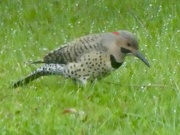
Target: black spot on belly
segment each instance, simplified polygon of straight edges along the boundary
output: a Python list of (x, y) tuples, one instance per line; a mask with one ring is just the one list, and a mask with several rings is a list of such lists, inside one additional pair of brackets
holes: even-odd
[(110, 55), (111, 66), (116, 69), (118, 68), (123, 64), (118, 62), (117, 62), (114, 57), (113, 55)]
[(73, 70), (72, 72), (71, 70), (71, 74), (74, 74)]

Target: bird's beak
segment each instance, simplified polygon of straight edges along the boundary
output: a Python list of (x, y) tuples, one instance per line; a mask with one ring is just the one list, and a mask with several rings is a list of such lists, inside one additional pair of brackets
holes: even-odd
[(140, 51), (136, 51), (134, 55), (144, 62), (149, 68), (150, 66), (150, 65), (147, 60), (141, 53)]

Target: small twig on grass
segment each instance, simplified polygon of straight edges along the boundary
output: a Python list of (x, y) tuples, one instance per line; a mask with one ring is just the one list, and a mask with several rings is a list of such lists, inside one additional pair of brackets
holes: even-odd
[(144, 85), (140, 85), (126, 84), (120, 84), (109, 82), (104, 82), (106, 83), (115, 85), (126, 86), (139, 87), (159, 87), (168, 88), (172, 88), (174, 87), (166, 86), (168, 85), (158, 84), (152, 84)]
[(180, 90), (179, 86), (175, 80), (174, 79), (173, 77), (173, 81), (178, 91), (179, 90)]
[(131, 15), (136, 19), (134, 20), (138, 20), (137, 21), (142, 27), (150, 37), (151, 39), (152, 37), (148, 31), (145, 27), (144, 25), (137, 16), (137, 15), (134, 14), (134, 10), (133, 12), (131, 8), (129, 11)]

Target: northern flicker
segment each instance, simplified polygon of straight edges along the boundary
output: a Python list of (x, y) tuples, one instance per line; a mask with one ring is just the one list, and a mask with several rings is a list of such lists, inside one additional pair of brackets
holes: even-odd
[(136, 37), (130, 32), (123, 30), (119, 30), (121, 31), (113, 32), (87, 35), (73, 41), (64, 45), (57, 49), (51, 52), (44, 57), (43, 60), (34, 62), (35, 63), (39, 63), (44, 64), (32, 73), (23, 79), (15, 83), (12, 87), (16, 87), (24, 85), (42, 76), (53, 75), (60, 75), (66, 78), (70, 78), (76, 81), (80, 81), (81, 83), (86, 84), (88, 80), (92, 81), (92, 80), (104, 77), (112, 71), (117, 69), (123, 64), (124, 60), (127, 55), (133, 55), (137, 57), (145, 63), (149, 68), (150, 66), (146, 59), (140, 52), (138, 47), (138, 43)]

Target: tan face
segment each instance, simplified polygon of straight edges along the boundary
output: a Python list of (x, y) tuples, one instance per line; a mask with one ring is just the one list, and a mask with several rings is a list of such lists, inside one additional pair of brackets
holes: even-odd
[(119, 47), (120, 48), (120, 52), (126, 55), (128, 54), (132, 54), (138, 50), (138, 44), (136, 40), (132, 41), (134, 40), (127, 39), (123, 37), (119, 37), (117, 40), (117, 43), (116, 43)]
[(117, 39), (117, 44), (120, 48), (121, 53), (123, 53), (125, 55), (131, 55), (131, 54), (137, 57), (141, 60), (149, 67), (150, 67), (150, 66), (147, 60), (146, 59), (141, 53), (138, 49), (138, 43), (135, 37), (131, 35), (130, 36), (126, 35), (127, 36), (123, 36), (119, 37), (118, 41)]

